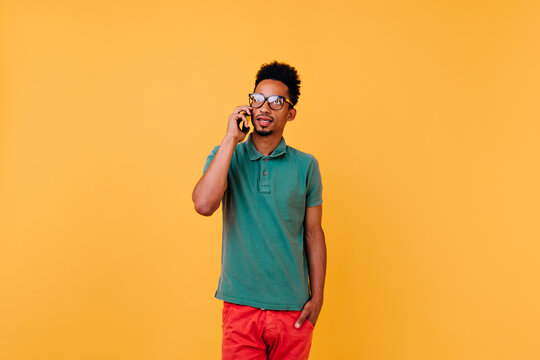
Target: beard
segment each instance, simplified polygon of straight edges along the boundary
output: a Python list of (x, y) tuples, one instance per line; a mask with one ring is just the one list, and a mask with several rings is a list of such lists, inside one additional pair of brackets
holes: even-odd
[(272, 134), (273, 132), (273, 130), (259, 130), (254, 127), (254, 131), (260, 136), (268, 136)]

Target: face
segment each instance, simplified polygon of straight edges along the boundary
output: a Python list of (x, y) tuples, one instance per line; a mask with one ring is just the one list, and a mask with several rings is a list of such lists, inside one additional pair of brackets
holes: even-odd
[[(253, 108), (252, 113), (252, 121), (255, 133), (261, 136), (266, 136), (273, 135), (281, 137), (285, 126), (286, 122), (293, 120), (296, 114), (296, 110), (289, 105), (286, 101), (281, 110), (274, 110), (270, 108), (266, 100), (265, 103), (259, 108)], [(261, 93), (266, 97), (273, 95), (279, 95), (289, 99), (288, 87), (280, 81), (268, 79), (260, 82), (253, 92), (257, 93)]]

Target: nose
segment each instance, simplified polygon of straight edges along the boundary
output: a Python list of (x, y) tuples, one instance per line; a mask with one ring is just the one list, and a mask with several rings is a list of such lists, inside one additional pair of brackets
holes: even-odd
[(259, 108), (261, 112), (267, 113), (267, 114), (271, 112), (271, 110), (269, 106), (267, 99), (260, 108)]

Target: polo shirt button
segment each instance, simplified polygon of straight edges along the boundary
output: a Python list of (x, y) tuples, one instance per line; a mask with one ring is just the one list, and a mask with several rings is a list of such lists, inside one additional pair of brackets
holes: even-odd
[(268, 158), (264, 158), (264, 161), (267, 162), (268, 160)]
[(266, 176), (267, 175), (267, 171), (264, 171), (263, 174), (264, 175)]

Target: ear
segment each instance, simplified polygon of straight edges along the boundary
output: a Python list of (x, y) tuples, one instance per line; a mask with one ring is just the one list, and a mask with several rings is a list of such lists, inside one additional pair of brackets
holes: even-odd
[(296, 115), (296, 110), (297, 109), (293, 108), (289, 110), (287, 117), (287, 121), (291, 121), (294, 120), (294, 119)]

